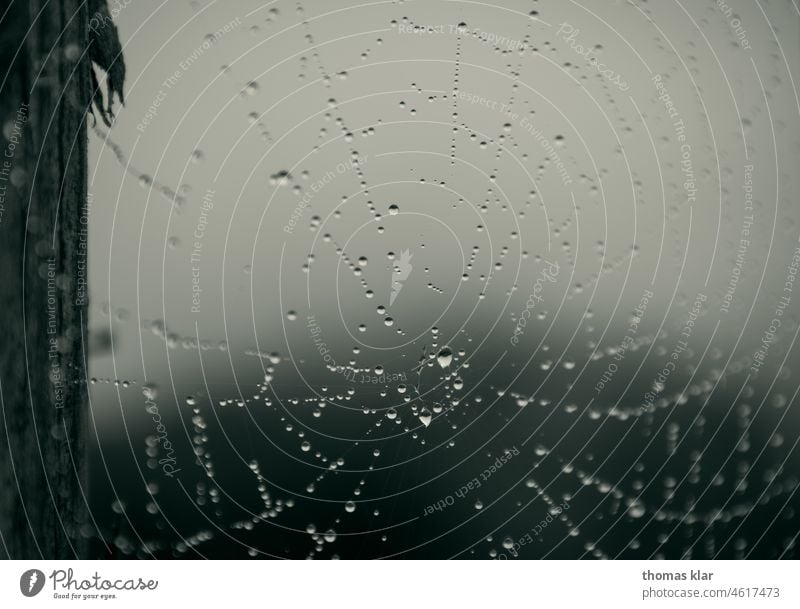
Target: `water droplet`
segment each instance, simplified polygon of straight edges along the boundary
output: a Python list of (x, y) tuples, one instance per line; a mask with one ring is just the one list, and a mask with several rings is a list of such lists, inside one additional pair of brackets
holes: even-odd
[(439, 352), (437, 356), (437, 361), (441, 368), (447, 368), (451, 364), (453, 357), (453, 352), (447, 347), (443, 347)]
[(292, 181), (292, 177), (290, 173), (286, 170), (282, 170), (270, 176), (270, 185), (275, 186), (283, 186), (287, 185)]
[(420, 422), (427, 428), (430, 424), (432, 420), (432, 414), (428, 408), (423, 408), (420, 413), (419, 418)]

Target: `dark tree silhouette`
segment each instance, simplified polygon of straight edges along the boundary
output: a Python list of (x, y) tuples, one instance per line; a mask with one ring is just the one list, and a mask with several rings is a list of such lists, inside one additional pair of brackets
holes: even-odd
[[(3, 283), (0, 300), (0, 558), (84, 558), (93, 529), (89, 515), (86, 470), (88, 303), (87, 225), (90, 211), (87, 202), (87, 121), (95, 121), (92, 106), (103, 121), (110, 122), (113, 95), (121, 96), (124, 69), (117, 33), (104, 0), (13, 0), (0, 11), (0, 67), (0, 121), (3, 127), (0, 142), (0, 273)], [(95, 70), (108, 74), (104, 105)]]

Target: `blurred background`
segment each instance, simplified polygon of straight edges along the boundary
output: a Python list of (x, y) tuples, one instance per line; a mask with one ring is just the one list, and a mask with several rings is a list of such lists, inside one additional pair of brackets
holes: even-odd
[(796, 558), (798, 459), (798, 294), (791, 292), (798, 265), (798, 71), (800, 10), (791, 0), (597, 3), (513, 0), (501, 5), (454, 0), (356, 3), (337, 0), (135, 3), (110, 4), (125, 48), (126, 99), (110, 131), (99, 124), (90, 132), (90, 230), (92, 497), (95, 556), (157, 558)]

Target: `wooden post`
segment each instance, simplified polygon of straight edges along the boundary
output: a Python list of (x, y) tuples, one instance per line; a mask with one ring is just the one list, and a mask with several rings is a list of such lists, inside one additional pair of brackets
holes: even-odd
[[(87, 414), (88, 274), (87, 134), (86, 121), (94, 120), (90, 110), (94, 95), (92, 38), (87, 27), (97, 3), (83, 0), (12, 0), (2, 19), (3, 39), (0, 43), (0, 65), (4, 71), (0, 81), (0, 274), (4, 285), (0, 293), (0, 509), (0, 558), (23, 559), (87, 558), (88, 538), (96, 534), (88, 517), (88, 493), (86, 471)], [(112, 23), (109, 34), (117, 35)]]

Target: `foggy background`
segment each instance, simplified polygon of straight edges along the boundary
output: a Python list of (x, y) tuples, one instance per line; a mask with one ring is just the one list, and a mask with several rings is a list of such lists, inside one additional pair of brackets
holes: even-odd
[[(788, 289), (798, 243), (798, 7), (792, 2), (505, 2), (202, 2), (118, 3), (116, 9), (127, 71), (126, 98), (113, 127), (90, 132), (90, 273), (92, 356), (91, 418), (94, 446), (92, 490), (97, 557), (472, 558), (795, 558), (797, 527), (797, 296)], [(763, 366), (752, 369), (766, 332)]]

